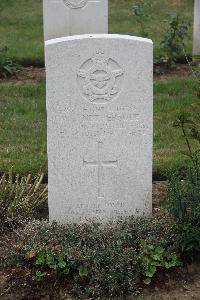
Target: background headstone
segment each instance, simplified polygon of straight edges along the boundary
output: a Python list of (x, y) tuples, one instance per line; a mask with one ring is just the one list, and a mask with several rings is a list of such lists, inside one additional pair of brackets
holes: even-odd
[(193, 36), (194, 34), (193, 41), (193, 53), (194, 59), (196, 56), (196, 58), (200, 59), (200, 0), (195, 0), (194, 11), (194, 31)]
[(69, 222), (104, 221), (113, 220), (120, 216), (151, 214), (152, 194), (152, 126), (153, 120), (152, 103), (152, 73), (153, 65), (152, 44), (150, 40), (137, 37), (114, 35), (84, 35), (53, 40), (46, 42), (47, 103), (48, 133), (48, 165), (49, 207), (50, 221), (54, 220), (64, 223)]
[(44, 29), (44, 36), (45, 40), (47, 40), (67, 36), (79, 34), (102, 33), (108, 33), (108, 0), (43, 0), (43, 7)]

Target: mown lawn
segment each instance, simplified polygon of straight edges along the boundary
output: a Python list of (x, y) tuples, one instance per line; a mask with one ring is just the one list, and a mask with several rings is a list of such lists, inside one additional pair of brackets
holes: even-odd
[[(0, 46), (7, 46), (9, 50), (9, 55), (25, 65), (40, 65), (44, 64), (43, 37), (42, 10), (42, 0), (0, 0)], [(147, 29), (150, 38), (152, 38), (155, 44), (155, 53), (159, 53), (159, 44), (166, 30), (166, 20), (168, 15), (176, 12), (179, 13), (186, 22), (190, 22), (190, 35), (186, 42), (186, 52), (191, 53), (192, 46), (193, 0), (151, 0), (152, 6), (147, 12), (150, 16), (149, 18), (145, 18), (145, 26)], [(141, 35), (140, 27), (136, 22), (135, 18), (132, 14), (132, 6), (140, 1), (138, 0), (109, 0), (109, 29), (110, 33), (115, 33), (135, 35)]]
[[(46, 124), (45, 101), (45, 84), (29, 86), (13, 86), (7, 85), (0, 85), (0, 110), (1, 114), (0, 123), (0, 172), (8, 172), (12, 166), (15, 173), (25, 174), (26, 173), (36, 173), (40, 171), (47, 173), (46, 140)], [(180, 131), (172, 126), (173, 122), (178, 114), (182, 110), (191, 111), (191, 104), (199, 102), (195, 92), (198, 84), (191, 79), (174, 79), (170, 81), (159, 81), (155, 83), (154, 112), (154, 173), (158, 175), (166, 174), (169, 169), (175, 170), (185, 168), (188, 163), (188, 159), (182, 154), (186, 147)]]
[(13, 171), (22, 174), (29, 173), (36, 173), (42, 171), (46, 173), (47, 171), (46, 142), (46, 129), (45, 96), (45, 85), (31, 86), (21, 86), (1, 85), (0, 88), (0, 152), (0, 172), (3, 171), (8, 172), (13, 166)]
[[(195, 103), (199, 103), (199, 99), (197, 96), (197, 90), (199, 87), (199, 83), (191, 79), (174, 79), (164, 82), (156, 82), (154, 88), (154, 173), (161, 174), (168, 174), (168, 171), (172, 170), (173, 172), (178, 170), (185, 169), (189, 162), (188, 158), (184, 153), (188, 152), (185, 140), (180, 129), (172, 126), (174, 122), (182, 111), (189, 113), (187, 114), (192, 117), (193, 113), (193, 109), (191, 105)], [(191, 140), (191, 144), (194, 150), (196, 145)]]

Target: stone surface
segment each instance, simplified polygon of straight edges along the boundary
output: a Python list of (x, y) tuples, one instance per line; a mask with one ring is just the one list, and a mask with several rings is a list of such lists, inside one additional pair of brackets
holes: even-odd
[(135, 37), (115, 35), (84, 35), (57, 39), (46, 42), (47, 101), (48, 133), (48, 151), (49, 205), (50, 221), (55, 220), (64, 223), (71, 222), (100, 221), (105, 222), (122, 216), (150, 214), (152, 209), (152, 77), (152, 42), (146, 39)]
[(200, 59), (200, 0), (195, 0), (194, 11), (194, 22), (193, 45), (193, 54), (194, 56), (198, 56)]
[(44, 36), (46, 40), (79, 34), (102, 33), (108, 33), (108, 0), (43, 0), (43, 8), (44, 30)]

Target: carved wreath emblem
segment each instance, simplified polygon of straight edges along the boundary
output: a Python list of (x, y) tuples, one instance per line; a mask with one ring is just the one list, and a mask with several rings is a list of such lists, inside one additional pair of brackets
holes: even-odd
[(87, 3), (89, 1), (87, 0), (63, 0), (64, 4), (69, 7), (73, 9), (80, 8), (84, 7)]
[(109, 102), (120, 92), (121, 85), (123, 78), (124, 72), (117, 62), (110, 58), (105, 57), (104, 52), (98, 52), (94, 57), (90, 59), (83, 63), (79, 70), (77, 75), (79, 84), (83, 94), (90, 102), (100, 104)]

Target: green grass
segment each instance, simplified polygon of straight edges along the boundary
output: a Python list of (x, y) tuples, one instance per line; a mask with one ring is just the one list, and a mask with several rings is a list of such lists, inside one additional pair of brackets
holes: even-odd
[[(185, 79), (177, 79), (175, 80), (155, 83), (154, 94), (155, 94), (154, 109), (154, 172), (160, 174), (167, 174), (168, 170), (176, 171), (178, 169), (185, 169), (189, 161), (187, 156), (182, 153), (189, 152), (180, 129), (173, 127), (173, 123), (181, 112), (186, 111), (192, 116), (192, 109), (191, 104), (199, 102), (196, 92), (200, 84), (193, 80)], [(191, 141), (192, 144), (195, 150), (195, 144)]]
[(35, 173), (42, 171), (47, 172), (46, 143), (46, 126), (45, 103), (45, 85), (31, 86), (19, 86), (1, 85), (0, 92), (0, 110), (1, 114), (0, 123), (0, 171), (7, 172), (13, 167), (13, 172), (19, 172), (20, 174)]
[[(20, 174), (35, 173), (39, 171), (47, 172), (46, 141), (46, 124), (45, 101), (45, 84), (40, 85), (26, 86), (21, 86), (1, 85), (0, 92), (0, 109), (1, 113), (0, 124), (0, 172), (8, 172), (13, 165), (13, 171)], [(191, 109), (191, 104), (198, 102), (196, 91), (198, 84), (191, 79), (175, 79), (171, 81), (161, 81), (155, 83), (154, 118), (154, 173), (159, 174), (166, 174), (169, 169), (175, 170), (184, 168), (188, 165), (188, 160), (181, 152), (187, 150), (185, 143), (180, 131), (172, 126), (173, 122), (179, 112), (184, 109), (189, 112)]]
[[(166, 27), (168, 23), (166, 21), (169, 17), (169, 15), (176, 13), (180, 14), (183, 20), (189, 24), (189, 37), (186, 43), (186, 51), (190, 54), (192, 47), (192, 34), (193, 12), (194, 8), (193, 1), (189, 0), (151, 0), (152, 6), (147, 12), (147, 14), (150, 17), (145, 18), (145, 27), (147, 32), (154, 43), (154, 52), (157, 53), (159, 52), (160, 42), (163, 38), (166, 31)], [(132, 13), (132, 9), (133, 5), (139, 3), (141, 0), (110, 0), (110, 13), (109, 24), (110, 32), (114, 33), (127, 34), (141, 36), (141, 31), (140, 27), (137, 23), (136, 18)]]
[[(19, 62), (28, 65), (32, 64), (36, 65), (40, 65), (44, 63), (43, 38), (42, 11), (42, 0), (0, 0), (0, 46), (8, 46), (9, 50), (9, 55), (14, 58)], [(193, 7), (193, 0), (152, 0), (152, 7), (148, 13), (152, 16), (147, 18), (145, 22), (149, 33), (149, 37), (152, 38), (155, 44), (155, 53), (159, 53), (159, 44), (165, 32), (165, 21), (168, 15), (172, 13), (177, 12), (181, 15), (184, 20), (191, 23), (190, 28), (190, 36), (187, 41), (186, 46), (187, 52), (191, 53), (192, 43), (192, 29)], [(135, 35), (141, 35), (140, 28), (131, 12), (132, 6), (140, 0), (109, 0), (109, 29), (110, 33), (115, 33)]]
[(2, 46), (7, 46), (9, 49), (8, 54), (19, 62), (25, 64), (29, 65), (34, 64), (39, 65), (44, 63), (43, 38), (43, 31), (42, 8), (42, 0), (0, 0), (0, 35), (1, 39), (0, 44)]

